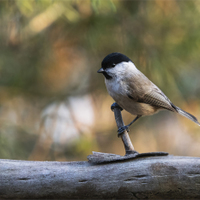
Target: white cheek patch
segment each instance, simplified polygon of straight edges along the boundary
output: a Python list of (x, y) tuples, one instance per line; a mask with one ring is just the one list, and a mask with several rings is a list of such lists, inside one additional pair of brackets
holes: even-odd
[(113, 68), (112, 67), (112, 72), (118, 74), (123, 74), (127, 71), (128, 67), (128, 63), (127, 62), (123, 62), (118, 64)]
[(108, 74), (109, 75), (113, 77), (114, 79), (114, 77), (123, 78), (123, 76), (129, 76), (135, 74), (135, 75), (141, 72), (139, 72), (139, 71), (131, 61), (127, 62), (123, 62), (116, 65), (115, 67), (111, 68), (107, 68), (106, 71)]

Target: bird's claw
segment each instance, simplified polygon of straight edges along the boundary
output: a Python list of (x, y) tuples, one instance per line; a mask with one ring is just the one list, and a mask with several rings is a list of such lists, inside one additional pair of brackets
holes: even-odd
[(119, 110), (122, 111), (123, 110), (116, 102), (111, 105), (111, 109), (113, 112), (115, 108), (121, 109)]
[(118, 137), (122, 136), (120, 135), (123, 134), (126, 129), (127, 132), (131, 131), (129, 130), (129, 126), (123, 126), (119, 128), (117, 132), (118, 132)]

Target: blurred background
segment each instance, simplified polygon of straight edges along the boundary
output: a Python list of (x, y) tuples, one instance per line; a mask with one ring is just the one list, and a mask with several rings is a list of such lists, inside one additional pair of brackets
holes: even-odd
[[(163, 91), (174, 104), (194, 115), (200, 120), (200, 1), (190, 0), (183, 1), (173, 0), (129, 1), (121, 0), (0, 0), (0, 159), (46, 160), (53, 160), (64, 161), (83, 160), (94, 151), (99, 151), (124, 155), (124, 149), (121, 139), (117, 137), (117, 129), (113, 112), (109, 109), (113, 101), (106, 91), (103, 76), (96, 73), (101, 66), (102, 59), (108, 54), (114, 52), (120, 52), (131, 58), (137, 67)], [(177, 114), (165, 110), (155, 115), (143, 117), (131, 127), (130, 136), (136, 150), (140, 152), (165, 151), (175, 155), (190, 156), (200, 156), (200, 127), (191, 121)], [(135, 117), (123, 111), (124, 123), (128, 124)]]

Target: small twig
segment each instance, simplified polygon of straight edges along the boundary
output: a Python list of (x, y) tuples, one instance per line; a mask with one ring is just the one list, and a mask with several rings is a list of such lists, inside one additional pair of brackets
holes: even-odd
[[(126, 154), (124, 155), (126, 156), (122, 156), (114, 154), (98, 152), (93, 152), (93, 154), (87, 156), (89, 162), (95, 164), (99, 164), (106, 163), (115, 162), (133, 159), (136, 158), (156, 156), (165, 156), (169, 154), (166, 152), (153, 152), (143, 153), (139, 153), (136, 151), (135, 151), (129, 136), (128, 132), (126, 130), (121, 134), (120, 132), (120, 136), (124, 145)], [(117, 103), (113, 103), (111, 107), (111, 110), (114, 112), (115, 118), (118, 128), (120, 128), (124, 126), (124, 124), (121, 113), (122, 109)]]
[[(130, 139), (128, 132), (125, 130), (120, 136), (124, 145), (126, 153), (126, 155), (131, 154), (135, 154), (137, 153), (138, 155), (138, 152), (134, 150), (134, 148)], [(124, 126), (124, 124), (121, 113), (122, 109), (117, 103), (113, 103), (111, 107), (111, 109), (114, 113), (115, 117), (115, 120), (117, 124), (117, 127), (120, 128), (123, 126)]]

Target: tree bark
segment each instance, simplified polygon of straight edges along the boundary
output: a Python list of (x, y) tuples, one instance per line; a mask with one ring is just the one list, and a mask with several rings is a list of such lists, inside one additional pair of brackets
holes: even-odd
[(0, 160), (0, 199), (8, 198), (11, 199), (49, 199), (53, 198), (58, 199), (104, 199), (108, 198), (135, 199), (165, 199), (200, 199), (200, 158), (171, 156), (164, 156), (162, 157), (157, 157), (137, 158), (133, 160), (96, 165), (90, 163), (85, 161), (81, 162), (52, 162), (28, 161), (6, 160)]

